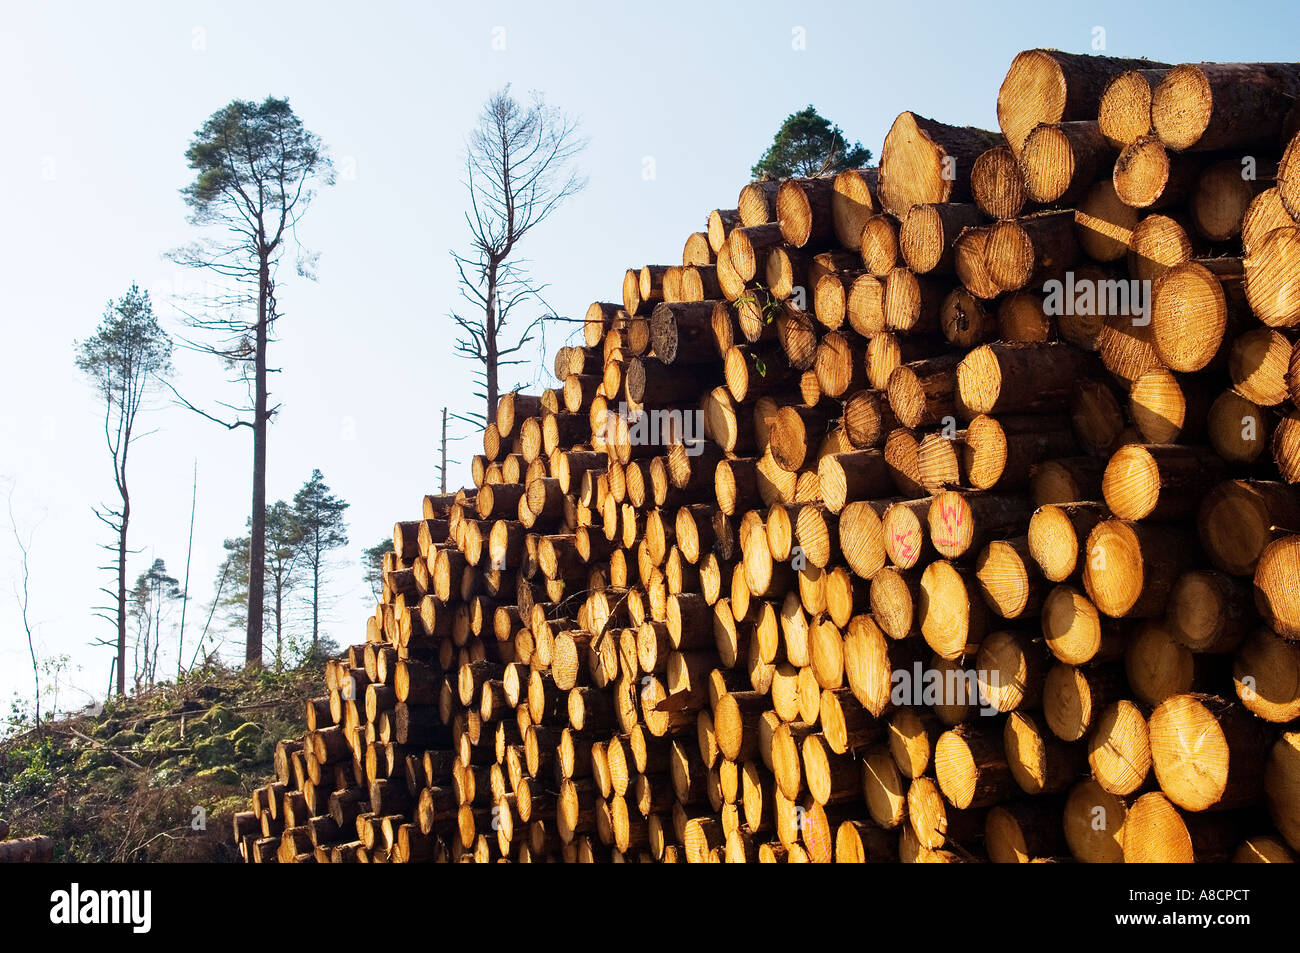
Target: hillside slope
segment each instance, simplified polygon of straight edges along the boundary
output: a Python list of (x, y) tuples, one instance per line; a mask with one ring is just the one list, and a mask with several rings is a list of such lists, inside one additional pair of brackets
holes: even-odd
[(275, 740), (301, 732), (302, 698), (324, 693), (321, 666), (317, 664), (281, 674), (213, 668), (190, 674), (177, 685), (164, 685), (111, 705), (99, 715), (77, 714), (49, 724), (41, 735), (31, 731), (0, 741), (0, 815), (10, 823), (14, 837), (44, 834), (54, 839), (56, 861), (117, 862), (239, 861), (230, 837), (231, 815), (245, 800), (240, 794), (271, 776)]

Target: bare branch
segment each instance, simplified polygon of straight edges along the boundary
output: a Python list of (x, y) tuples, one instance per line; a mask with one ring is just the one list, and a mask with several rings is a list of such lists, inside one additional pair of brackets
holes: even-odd
[(243, 426), (251, 428), (253, 426), (252, 422), (243, 420), (227, 421), (214, 416), (194, 405), (178, 392), (170, 382), (165, 382), (176, 398), (178, 403), (199, 415), (230, 430)]

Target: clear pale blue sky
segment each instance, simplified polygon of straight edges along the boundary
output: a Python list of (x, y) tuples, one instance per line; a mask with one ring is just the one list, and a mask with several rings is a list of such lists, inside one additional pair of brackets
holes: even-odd
[[(361, 640), (369, 596), (361, 582), (359, 551), (389, 532), (394, 519), (418, 517), (421, 495), (433, 488), (438, 408), (470, 408), (470, 366), (452, 357), (446, 312), (456, 295), (448, 248), (465, 240), (460, 150), (482, 100), (502, 83), (544, 91), (549, 101), (579, 116), (591, 144), (583, 159), (591, 184), (523, 247), (560, 312), (579, 316), (591, 300), (617, 300), (625, 267), (679, 260), (682, 243), (713, 207), (731, 207), (750, 167), (784, 116), (810, 103), (875, 153), (894, 116), (906, 108), (947, 121), (995, 128), (996, 90), (1015, 51), (1040, 45), (1088, 52), (1097, 26), (1105, 29), (1106, 53), (1171, 61), (1293, 59), (1300, 20), (1295, 4), (1264, 2), (1233, 10), (1212, 2), (998, 3), (474, 3), (21, 3), (5, 0), (0, 25), (0, 322), (0, 496), (11, 486), (18, 525), (33, 536), (31, 610), (42, 655), (71, 654), (76, 687), (102, 696), (110, 654), (86, 643), (109, 630), (87, 608), (97, 602), (104, 535), (89, 509), (113, 494), (99, 407), (72, 365), (73, 341), (91, 334), (107, 301), (135, 281), (153, 292), (157, 312), (174, 328), (169, 297), (197, 279), (162, 260), (161, 253), (193, 237), (178, 191), (188, 180), (183, 151), (202, 120), (231, 99), (286, 95), (309, 128), (321, 135), (344, 174), (310, 209), (300, 237), (321, 254), (318, 284), (285, 276), (278, 290), (284, 318), (271, 363), (285, 369), (271, 384), (284, 407), (269, 440), (269, 494), (288, 498), (316, 466), (348, 501), (353, 545), (339, 556), (326, 630), (343, 644)], [(159, 430), (132, 451), (134, 578), (156, 554), (179, 576), (184, 562), (193, 463), (199, 461), (199, 494), (192, 578), (191, 640), (212, 591), (223, 538), (241, 533), (248, 512), (251, 447), (246, 429), (231, 434), (161, 400), (146, 425)], [(17, 549), (6, 524), (0, 539), (0, 700), (31, 685), (16, 603)], [(193, 398), (234, 398), (211, 361), (180, 354), (178, 386)], [(80, 706), (89, 697), (65, 686), (61, 706)], [(455, 446), (463, 462), (475, 451), (472, 436)], [(547, 358), (562, 341), (563, 331), (547, 335)], [(492, 48), (497, 27), (504, 28), (505, 50)], [(646, 156), (654, 158), (654, 179), (643, 178)], [(791, 43), (801, 27), (807, 48)]]

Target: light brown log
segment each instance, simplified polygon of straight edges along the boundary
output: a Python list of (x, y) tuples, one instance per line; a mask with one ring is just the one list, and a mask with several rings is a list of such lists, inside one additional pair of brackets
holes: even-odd
[(930, 541), (940, 556), (955, 560), (969, 551), (978, 552), (984, 543), (994, 539), (1014, 536), (1027, 527), (1033, 508), (1029, 501), (1020, 496), (943, 490), (933, 496), (927, 514), (927, 523)]
[(1153, 91), (1167, 73), (1167, 69), (1147, 69), (1140, 68), (1125, 71), (1114, 77), (1106, 87), (1100, 100), (1097, 117), (1100, 131), (1112, 145), (1120, 148), (1151, 132), (1151, 105)]
[(814, 367), (821, 392), (825, 397), (838, 399), (851, 390), (859, 390), (867, 384), (863, 347), (841, 333), (831, 331), (822, 337), (818, 344)]
[(1137, 210), (1121, 201), (1115, 191), (1113, 180), (1108, 177), (1101, 181), (1093, 183), (1079, 199), (1074, 218), (1077, 238), (1081, 249), (1090, 258), (1099, 262), (1113, 262), (1124, 258), (1130, 247), (1134, 230), (1138, 226), (1139, 214)]
[(781, 227), (772, 220), (765, 224), (741, 227), (733, 230), (728, 237), (727, 248), (730, 264), (740, 279), (747, 283), (753, 281), (761, 265), (765, 264), (768, 254), (782, 242)]
[(1076, 784), (1068, 794), (1064, 814), (1064, 833), (1071, 853), (1077, 861), (1088, 863), (1120, 863), (1126, 858), (1124, 852), (1127, 812), (1125, 800), (1104, 790), (1095, 780), (1087, 779)]
[(1154, 90), (1151, 107), (1153, 131), (1173, 149), (1201, 151), (1242, 147), (1276, 140), (1282, 130), (1283, 121), (1300, 89), (1300, 67), (1293, 63), (1205, 63), (1179, 65), (1169, 70)]
[(878, 193), (878, 170), (872, 169), (848, 170), (838, 173), (833, 180), (831, 203), (832, 220), (836, 238), (842, 247), (852, 250), (859, 250), (863, 226), (866, 220), (879, 212)]
[(886, 328), (893, 331), (921, 334), (933, 333), (939, 329), (939, 310), (948, 290), (947, 283), (935, 277), (918, 275), (905, 267), (899, 266), (890, 270), (885, 280), (883, 304)]
[(1085, 753), (1081, 746), (1069, 744), (1048, 733), (1040, 716), (1024, 711), (1013, 711), (1003, 726), (1003, 751), (1015, 781), (1024, 792), (1033, 795), (1061, 793), (1074, 784), (1085, 771)]
[(856, 450), (846, 453), (836, 453), (823, 456), (817, 464), (817, 470), (823, 502), (832, 513), (840, 513), (850, 501), (877, 499), (889, 496), (893, 488), (883, 453), (878, 450)]
[(694, 265), (709, 265), (713, 263), (713, 250), (710, 244), (708, 234), (703, 231), (689, 234), (683, 247), (682, 262), (683, 266)]
[(1118, 626), (1108, 619), (1103, 619), (1095, 605), (1083, 594), (1069, 584), (1059, 584), (1048, 593), (1044, 600), (1041, 618), (1042, 631), (1048, 649), (1059, 659), (1067, 664), (1080, 665), (1094, 660), (1115, 657), (1123, 644)]
[(957, 440), (964, 438), (964, 431), (949, 437), (940, 432), (926, 434), (919, 443), (917, 451), (917, 463), (922, 485), (930, 492), (937, 492), (947, 487), (963, 484), (961, 463), (956, 446)]
[(1300, 716), (1300, 644), (1282, 638), (1267, 628), (1260, 627), (1237, 648), (1233, 664), (1233, 683), (1238, 697), (1247, 710), (1267, 722), (1286, 723)]
[(1271, 442), (1274, 462), (1284, 480), (1291, 484), (1300, 483), (1300, 409), (1293, 410), (1278, 422)]
[(1243, 216), (1241, 224), (1241, 239), (1244, 252), (1248, 256), (1269, 232), (1280, 227), (1290, 227), (1295, 221), (1284, 204), (1282, 193), (1295, 178), (1294, 163), (1300, 159), (1300, 150), (1289, 149), (1277, 174), (1277, 185), (1264, 190), (1254, 197)]
[(1141, 624), (1131, 635), (1125, 650), (1125, 669), (1129, 686), (1139, 701), (1154, 707), (1172, 695), (1201, 690), (1220, 682), (1223, 674), (1222, 657), (1195, 654), (1174, 636), (1168, 625), (1158, 620)]
[(892, 269), (900, 264), (900, 239), (899, 226), (890, 215), (880, 214), (870, 218), (864, 223), (860, 249), (862, 264), (870, 275), (877, 278), (884, 278)]
[(1022, 535), (1006, 540), (995, 540), (985, 545), (976, 560), (976, 574), (986, 605), (1000, 616), (1007, 619), (1025, 618), (1037, 612), (1043, 599), (1042, 575), (1031, 556), (1027, 537)]
[(929, 336), (917, 336), (885, 331), (882, 323), (881, 329), (868, 341), (866, 355), (866, 367), (869, 383), (874, 390), (883, 391), (887, 388), (889, 378), (898, 366), (932, 357), (938, 349), (935, 341)]
[(987, 613), (972, 573), (958, 569), (945, 560), (937, 560), (926, 567), (922, 575), (917, 609), (921, 632), (926, 642), (942, 659), (953, 660), (976, 651), (987, 627)]
[(1111, 703), (1119, 699), (1124, 689), (1123, 674), (1114, 665), (1078, 666), (1058, 664), (1049, 669), (1043, 688), (1043, 714), (1047, 726), (1057, 738), (1070, 743), (1080, 740), (1097, 726), (1102, 714)]
[(1264, 548), (1278, 536), (1279, 532), (1300, 524), (1300, 491), (1283, 483), (1260, 481), (1225, 481), (1209, 491), (1201, 505), (1197, 522), (1202, 545), (1213, 563), (1224, 571), (1237, 575), (1251, 575)]
[(1171, 444), (1177, 441), (1187, 419), (1188, 408), (1185, 394), (1179, 380), (1168, 370), (1162, 367), (1149, 370), (1134, 381), (1129, 394), (1129, 412), (1134, 424), (1146, 443), (1157, 444)]
[(1131, 794), (1141, 787), (1151, 768), (1151, 753), (1148, 723), (1136, 705), (1128, 700), (1121, 700), (1106, 707), (1099, 716), (1088, 741), (1088, 759), (1094, 778), (1101, 787), (1112, 794), (1123, 795)]
[(1253, 313), (1265, 324), (1271, 327), (1293, 327), (1300, 323), (1300, 226), (1275, 228), (1266, 234), (1244, 259), (1246, 295)]
[(1236, 280), (1240, 273), (1236, 268), (1222, 268), (1236, 263), (1227, 259), (1214, 261), (1216, 272), (1193, 260), (1166, 270), (1155, 283), (1151, 293), (1150, 314), (1152, 345), (1159, 360), (1173, 371), (1190, 372), (1204, 369), (1220, 350), (1231, 316), (1223, 282)]
[(834, 863), (875, 863), (896, 861), (899, 857), (895, 840), (874, 824), (866, 821), (846, 820), (841, 822), (836, 832), (834, 858)]
[(1073, 211), (1044, 212), (1010, 220), (1002, 220), (990, 226), (984, 250), (984, 264), (987, 275), (1001, 291), (1013, 291), (1028, 287), (1040, 287), (1047, 281), (1060, 280), (1079, 258)]
[(886, 387), (892, 411), (902, 426), (912, 428), (940, 426), (947, 417), (955, 422), (957, 411), (958, 370), (963, 358), (958, 354), (949, 354), (900, 365), (890, 374)]
[[(907, 811), (909, 827), (924, 850), (935, 851), (946, 844), (959, 846), (965, 849), (976, 846), (976, 841), (983, 833), (984, 814), (980, 811), (961, 810), (945, 804), (945, 799), (936, 781), (926, 776), (912, 779), (907, 791)], [(907, 853), (900, 846), (900, 859)]]
[(1238, 336), (1233, 343), (1229, 358), (1229, 372), (1235, 389), (1243, 398), (1261, 406), (1275, 406), (1286, 400), (1289, 394), (1287, 380), (1292, 354), (1292, 342), (1280, 332), (1267, 328), (1257, 328)]
[(1067, 418), (1008, 415), (998, 419), (982, 414), (972, 419), (959, 442), (962, 467), (967, 483), (977, 489), (994, 489), (1018, 490), (1032, 486), (1041, 462), (1055, 459), (1068, 459), (1079, 449)]
[(1042, 123), (1034, 127), (1026, 136), (1019, 158), (1028, 197), (1034, 202), (1072, 205), (1108, 166), (1115, 153), (1095, 119), (1080, 119), (1075, 121)]
[(1075, 392), (1075, 380), (1085, 372), (1086, 358), (1073, 348), (1060, 344), (1051, 343), (1038, 345), (1020, 344), (994, 344), (981, 346), (963, 357), (956, 371), (958, 405), (966, 415), (1065, 409)]
[(1117, 196), (1126, 204), (1138, 209), (1168, 208), (1182, 203), (1191, 192), (1201, 167), (1199, 162), (1191, 155), (1170, 153), (1163, 142), (1155, 136), (1143, 136), (1126, 145), (1113, 166), (1112, 179)]
[(780, 183), (776, 180), (764, 180), (750, 183), (742, 188), (738, 201), (739, 225), (746, 227), (776, 222), (776, 212), (775, 203)]
[(1236, 837), (1235, 829), (1180, 812), (1162, 792), (1152, 791), (1143, 795), (1127, 808), (1125, 820), (1123, 859), (1125, 863), (1164, 863), (1223, 862), (1229, 857)]
[(860, 450), (876, 448), (883, 444), (886, 434), (895, 427), (897, 422), (887, 401), (887, 396), (876, 390), (862, 389), (851, 393), (845, 401), (841, 420), (847, 436), (854, 448)]
[(1096, 119), (1102, 96), (1111, 80), (1124, 71), (1157, 67), (1166, 65), (1145, 60), (1067, 53), (1055, 50), (1036, 49), (1020, 52), (1014, 59), (998, 92), (998, 122), (1008, 145), (1018, 155), (1030, 131), (1040, 123)]
[(708, 216), (706, 232), (710, 248), (715, 255), (719, 254), (725, 245), (726, 235), (741, 221), (738, 209), (723, 210), (713, 209)]
[(1122, 520), (1169, 520), (1181, 518), (1194, 512), (1202, 497), (1227, 474), (1221, 458), (1208, 448), (1170, 444), (1128, 444), (1115, 451), (1106, 467), (1102, 482), (1104, 499), (1111, 512)]
[(969, 203), (946, 203), (941, 204), (914, 205), (905, 213), (898, 234), (898, 247), (909, 268), (919, 274), (934, 272), (951, 273), (954, 265), (954, 245), (959, 234), (966, 228), (980, 225), (984, 220), (977, 206)]
[(832, 236), (833, 226), (831, 210), (834, 180), (828, 177), (814, 178), (792, 178), (783, 180), (778, 189), (776, 200), (777, 219), (784, 239), (790, 245), (800, 248), (812, 243), (824, 243)]
[(1300, 591), (1297, 591), (1296, 580), (1300, 578), (1300, 535), (1289, 535), (1276, 540), (1264, 548), (1259, 557), (1254, 574), (1254, 597), (1256, 607), (1267, 624), (1282, 637), (1295, 641), (1300, 640)]
[(1271, 748), (1265, 768), (1264, 784), (1266, 797), (1273, 822), (1278, 831), (1292, 849), (1300, 850), (1300, 774), (1300, 731), (1289, 731), (1282, 734)]
[(969, 201), (971, 168), (981, 153), (994, 146), (997, 140), (994, 133), (970, 127), (951, 126), (904, 111), (896, 118), (882, 145), (879, 178), (879, 198), (884, 209), (900, 219), (913, 204)]
[(1000, 220), (1014, 218), (1020, 214), (1028, 200), (1023, 175), (1015, 154), (1009, 146), (1004, 143), (997, 145), (981, 154), (976, 160), (971, 172), (971, 183), (974, 202), (989, 217)]
[[(872, 576), (869, 596), (872, 615), (882, 630), (892, 639), (901, 639), (918, 633), (916, 626), (915, 606), (919, 591), (919, 572), (904, 573), (895, 567), (883, 567)], [(844, 523), (841, 519), (841, 538)]]
[(1251, 598), (1248, 588), (1242, 583), (1223, 573), (1201, 570), (1186, 573), (1178, 579), (1171, 593), (1167, 610), (1167, 624), (1172, 635), (1195, 652), (1228, 652), (1234, 650), (1245, 636), (1251, 621)]
[(1187, 564), (1193, 550), (1192, 541), (1182, 531), (1169, 527), (1157, 527), (1111, 519), (1100, 522), (1090, 533), (1087, 542), (1087, 560), (1084, 570), (1084, 582), (1089, 596), (1101, 612), (1111, 616), (1151, 617), (1163, 613), (1172, 584)]
[(1193, 253), (1192, 244), (1184, 227), (1174, 218), (1159, 213), (1142, 218), (1133, 230), (1129, 243), (1128, 261), (1130, 273), (1137, 279), (1154, 282), (1169, 268), (1192, 259)]
[(1270, 738), (1259, 721), (1240, 705), (1215, 696), (1190, 694), (1171, 696), (1152, 712), (1149, 724), (1151, 758), (1157, 779), (1163, 792), (1175, 804), (1187, 810), (1228, 809), (1255, 803), (1262, 789), (1265, 754)]
[(1248, 166), (1235, 159), (1224, 159), (1206, 166), (1194, 183), (1188, 205), (1192, 223), (1201, 236), (1211, 242), (1226, 242), (1241, 233), (1246, 211), (1258, 193), (1271, 183), (1274, 177), (1274, 169), (1270, 162), (1261, 168), (1252, 163)]
[(959, 235), (954, 250), (954, 269), (963, 286), (972, 294), (981, 299), (993, 299), (1003, 290), (988, 272), (985, 256), (992, 227), (966, 228)]
[(1100, 503), (1079, 502), (1041, 505), (1033, 514), (1028, 525), (1027, 540), (1029, 551), (1046, 579), (1053, 582), (1061, 582), (1071, 577), (1082, 564), (1084, 544), (1093, 527), (1107, 514)]

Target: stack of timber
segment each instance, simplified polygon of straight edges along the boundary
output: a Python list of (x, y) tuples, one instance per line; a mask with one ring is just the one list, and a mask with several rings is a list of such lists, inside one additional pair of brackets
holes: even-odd
[(367, 637), (327, 668), (329, 694), (305, 702), (306, 733), (279, 746), (276, 777), (233, 822), (249, 862), (645, 862), (1290, 861), (1300, 846), (1300, 323), (1300, 64), (1171, 64), (1034, 50), (1017, 55), (997, 96), (998, 133), (901, 113), (884, 140), (878, 169), (751, 184), (686, 240), (680, 263), (628, 269), (619, 300), (590, 305), (581, 344), (559, 350), (554, 389), (503, 397), (473, 465), (474, 488), (424, 499), (422, 518), (399, 522)]

